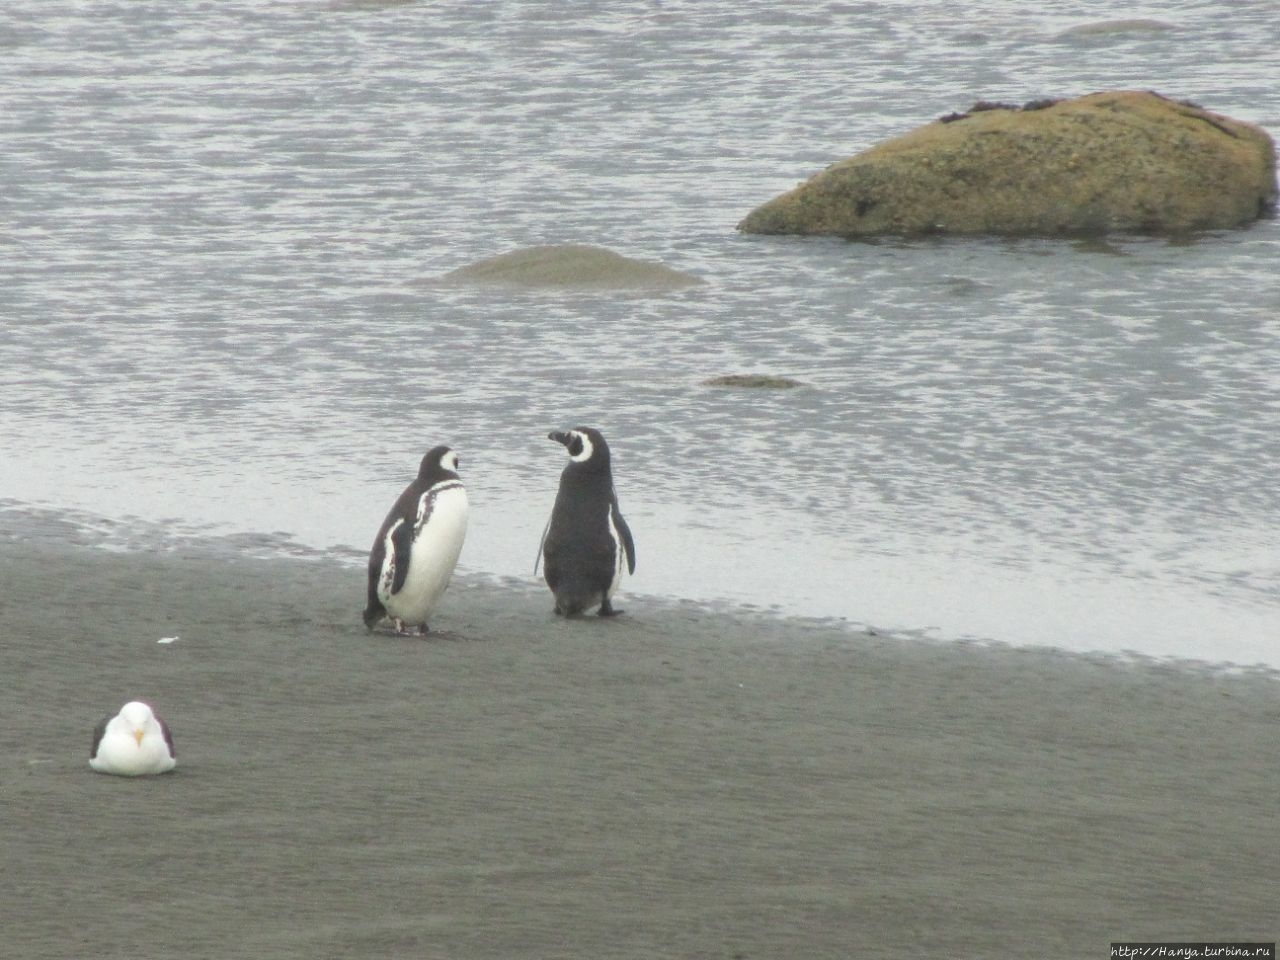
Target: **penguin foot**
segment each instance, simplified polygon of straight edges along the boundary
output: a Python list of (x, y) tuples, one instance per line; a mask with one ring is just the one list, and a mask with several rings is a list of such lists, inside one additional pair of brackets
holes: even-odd
[(428, 625), (424, 623), (415, 625), (409, 624), (403, 620), (398, 618), (391, 618), (392, 631), (394, 635), (402, 637), (427, 637), (430, 631)]
[(619, 615), (626, 612), (622, 610), (613, 608), (610, 599), (606, 598), (601, 603), (597, 616), (604, 617), (610, 617)]

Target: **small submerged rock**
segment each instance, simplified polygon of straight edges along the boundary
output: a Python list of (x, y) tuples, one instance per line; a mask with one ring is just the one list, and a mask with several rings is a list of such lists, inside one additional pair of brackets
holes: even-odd
[(549, 289), (669, 291), (700, 284), (701, 279), (657, 263), (629, 258), (602, 247), (579, 244), (559, 244), (524, 248), (482, 260), (449, 272), (440, 277), (441, 282)]
[(1131, 18), (1087, 23), (1071, 27), (1059, 35), (1064, 38), (1083, 37), (1095, 37), (1119, 34), (1144, 34), (1168, 32), (1177, 29), (1173, 24), (1149, 18)]
[(714, 377), (703, 381), (703, 386), (734, 388), (765, 389), (791, 389), (806, 386), (802, 382), (787, 377), (763, 374), (732, 374)]
[(414, 4), (418, 0), (330, 0), (327, 6), (329, 10), (341, 12), (346, 11), (358, 11), (382, 8), (392, 8)]

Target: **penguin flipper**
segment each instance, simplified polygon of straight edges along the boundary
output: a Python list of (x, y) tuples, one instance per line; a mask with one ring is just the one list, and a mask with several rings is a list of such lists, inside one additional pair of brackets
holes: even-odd
[(393, 554), (394, 571), (390, 594), (398, 593), (402, 589), (407, 577), (411, 553), (414, 527), (412, 523), (401, 521), (393, 529), (390, 535), (391, 547)]
[(543, 553), (545, 548), (546, 540), (551, 524), (551, 518), (549, 517), (541, 536), (537, 557), (535, 559), (535, 564), (533, 572), (535, 577), (538, 573), (538, 569), (543, 557)]
[(622, 546), (626, 555), (629, 574), (635, 575), (636, 557), (634, 542), (631, 532), (625, 520), (622, 516), (615, 501), (611, 506), (611, 512), (614, 525), (617, 530), (622, 542)]

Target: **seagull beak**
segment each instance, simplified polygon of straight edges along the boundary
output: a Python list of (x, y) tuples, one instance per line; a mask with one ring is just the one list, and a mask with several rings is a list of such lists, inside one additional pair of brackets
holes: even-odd
[(144, 731), (141, 729), (136, 729), (132, 731), (132, 735), (140, 748), (144, 735)]
[(553, 431), (548, 434), (548, 439), (555, 441), (563, 445), (567, 446), (570, 440), (570, 436), (567, 432)]

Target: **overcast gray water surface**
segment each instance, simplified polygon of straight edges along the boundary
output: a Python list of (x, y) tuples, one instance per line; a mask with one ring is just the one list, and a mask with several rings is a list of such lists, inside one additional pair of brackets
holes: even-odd
[[(10, 511), (67, 510), (128, 546), (131, 518), (194, 535), (253, 534), (261, 544), (297, 542), (357, 559), (426, 448), (443, 441), (459, 449), (473, 505), (464, 569), (528, 579), (564, 455), (545, 432), (581, 422), (601, 427), (613, 444), (618, 492), (639, 544), (634, 593), (721, 600), (929, 635), (1280, 664), (1280, 223), (1181, 241), (964, 240), (862, 243), (739, 236), (733, 226), (751, 208), (836, 160), (981, 98), (1019, 101), (1112, 88), (1151, 89), (1280, 130), (1280, 25), (1273, 2), (1072, 5), (1071, 17), (1013, 3), (123, 3), (14, 0), (0, 12), (0, 498)], [(561, 241), (594, 244), (695, 274), (703, 285), (659, 295), (511, 291), (432, 285), (432, 277), (496, 253)], [(705, 377), (747, 370), (789, 374), (807, 388), (752, 394), (700, 386)], [(1121, 17), (1158, 19), (1095, 32), (1074, 29)]]

